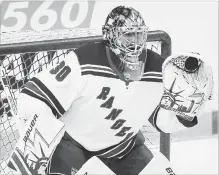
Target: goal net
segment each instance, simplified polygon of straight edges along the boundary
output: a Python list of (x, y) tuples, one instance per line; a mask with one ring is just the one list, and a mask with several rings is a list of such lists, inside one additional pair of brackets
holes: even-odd
[[(0, 57), (0, 132), (0, 170), (1, 174), (15, 174), (7, 166), (7, 162), (19, 136), (15, 118), (17, 114), (17, 102), (16, 102), (18, 94), (28, 80), (41, 71), (46, 69), (49, 64), (59, 61), (59, 57), (67, 54), (68, 50), (77, 48), (88, 43), (97, 42), (101, 41), (101, 31), (90, 29), (75, 29), (71, 30), (66, 30), (46, 31), (40, 32), (26, 31), (18, 33), (17, 32), (3, 33), (1, 34)], [(155, 155), (157, 151), (161, 151), (168, 159), (170, 152), (170, 138), (169, 134), (161, 134), (157, 132), (151, 127), (145, 124), (142, 130), (145, 136), (146, 144)], [(171, 41), (169, 36), (163, 31), (149, 31), (147, 48), (152, 50), (160, 54), (165, 58), (171, 54)]]

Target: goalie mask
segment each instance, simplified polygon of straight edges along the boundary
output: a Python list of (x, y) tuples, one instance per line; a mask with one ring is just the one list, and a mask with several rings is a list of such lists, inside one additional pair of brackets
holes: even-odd
[(118, 58), (117, 64), (113, 63), (119, 71), (127, 80), (140, 80), (142, 76), (144, 68), (144, 65), (146, 61), (146, 54), (141, 54), (146, 51), (147, 28), (142, 17), (139, 12), (132, 8), (122, 6), (118, 6), (111, 11), (107, 18), (103, 27), (103, 38), (106, 44), (110, 49)]

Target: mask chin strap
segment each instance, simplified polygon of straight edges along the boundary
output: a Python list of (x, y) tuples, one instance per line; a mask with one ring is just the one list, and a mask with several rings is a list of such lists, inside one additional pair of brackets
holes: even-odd
[(107, 60), (108, 60), (110, 65), (113, 70), (118, 75), (119, 79), (120, 79), (125, 82), (126, 86), (132, 81), (130, 80), (125, 79), (124, 75), (119, 71), (113, 63), (111, 57), (110, 53), (110, 49), (106, 46), (105, 45)]

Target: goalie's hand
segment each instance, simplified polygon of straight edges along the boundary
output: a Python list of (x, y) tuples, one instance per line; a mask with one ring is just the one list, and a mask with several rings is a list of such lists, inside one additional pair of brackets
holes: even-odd
[(206, 100), (210, 100), (212, 96), (213, 86), (213, 77), (211, 67), (205, 63), (199, 54), (195, 53), (188, 53), (184, 54), (171, 55), (167, 58), (163, 64), (162, 68), (163, 78), (164, 93), (160, 103), (160, 107), (168, 110), (175, 111), (176, 115), (184, 119), (191, 121), (196, 115), (200, 108)]

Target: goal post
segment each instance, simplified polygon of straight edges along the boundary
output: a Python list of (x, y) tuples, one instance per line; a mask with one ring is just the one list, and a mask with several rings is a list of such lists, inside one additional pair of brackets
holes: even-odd
[[(101, 33), (88, 29), (82, 29), (78, 32), (79, 28), (74, 30), (63, 31), (35, 32), (26, 32), (17, 34), (15, 33), (1, 34), (0, 55), (0, 105), (0, 169), (4, 175), (7, 171), (7, 160), (19, 136), (17, 130), (15, 117), (17, 113), (16, 102), (18, 93), (19, 93), (26, 82), (39, 72), (47, 68), (47, 65), (58, 60), (60, 55), (67, 54), (68, 49), (74, 49), (89, 43), (100, 42), (102, 39)], [(160, 30), (148, 32), (147, 48), (157, 52), (165, 58), (171, 54), (171, 37), (165, 32)], [(170, 134), (158, 133), (148, 128), (147, 125), (142, 128), (148, 147), (153, 150), (155, 147), (161, 152), (170, 160)], [(152, 142), (155, 140), (156, 144)]]

